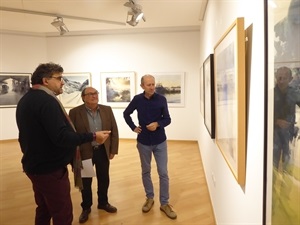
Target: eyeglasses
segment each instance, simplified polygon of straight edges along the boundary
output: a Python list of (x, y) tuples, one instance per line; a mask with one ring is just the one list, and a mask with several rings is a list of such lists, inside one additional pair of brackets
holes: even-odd
[(97, 96), (99, 94), (98, 90), (97, 92), (89, 93), (84, 94), (83, 96), (89, 96), (89, 97), (93, 96)]
[(60, 76), (56, 77), (50, 77), (50, 79), (53, 78), (59, 81), (62, 81), (63, 80), (63, 76)]

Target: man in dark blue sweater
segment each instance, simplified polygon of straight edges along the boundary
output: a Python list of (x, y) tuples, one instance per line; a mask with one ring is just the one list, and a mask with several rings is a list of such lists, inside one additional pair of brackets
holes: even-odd
[[(146, 75), (141, 78), (141, 87), (143, 88), (144, 92), (135, 96), (129, 104), (123, 113), (124, 118), (131, 130), (137, 133), (137, 146), (140, 156), (142, 171), (142, 179), (146, 196), (146, 201), (141, 209), (145, 213), (150, 211), (154, 203), (154, 192), (153, 183), (151, 177), (151, 165), (152, 153), (156, 161), (158, 174), (159, 174), (160, 194), (159, 201), (160, 199), (160, 210), (164, 212), (170, 219), (176, 219), (177, 215), (169, 203), (169, 181), (167, 165), (168, 160), (166, 136), (164, 127), (170, 124), (171, 120), (168, 109), (167, 102), (165, 97), (155, 92), (155, 78), (151, 75)], [(137, 109), (137, 114), (139, 125), (135, 125), (130, 115)]]
[[(47, 63), (38, 65), (31, 78), (32, 88), (24, 95), (17, 105), (16, 114), (16, 119), (19, 132), (19, 142), (23, 154), (22, 161), (24, 171), (31, 181), (37, 206), (35, 220), (35, 225), (50, 225), (51, 218), (54, 225), (71, 225), (73, 220), (72, 205), (70, 193), (70, 182), (68, 176), (68, 172), (67, 165), (73, 162), (73, 169), (82, 162), (76, 156), (76, 146), (88, 142), (96, 141), (101, 144), (108, 138), (110, 131), (105, 131), (79, 134), (75, 132), (72, 124), (60, 102), (55, 96), (62, 93), (62, 89), (64, 82), (62, 75), (63, 69), (60, 65), (52, 63)], [(80, 177), (80, 167), (79, 169), (79, 179)]]

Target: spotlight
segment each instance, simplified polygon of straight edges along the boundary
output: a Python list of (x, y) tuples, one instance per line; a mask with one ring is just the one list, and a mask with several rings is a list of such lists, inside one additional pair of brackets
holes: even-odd
[[(129, 2), (127, 2), (123, 5), (132, 9), (128, 11), (127, 18), (127, 23), (132, 26), (136, 26), (142, 18), (145, 21), (144, 13), (142, 11), (142, 7), (134, 2), (133, 0), (129, 0)], [(128, 19), (131, 15), (131, 19), (129, 21)]]
[(56, 18), (55, 18), (51, 24), (60, 32), (60, 35), (64, 35), (65, 33), (69, 32), (68, 28), (66, 26), (63, 21), (63, 18), (62, 17), (58, 17)]

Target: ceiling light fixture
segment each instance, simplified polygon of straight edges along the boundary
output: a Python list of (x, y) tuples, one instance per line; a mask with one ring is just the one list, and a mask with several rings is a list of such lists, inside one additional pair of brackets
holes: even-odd
[(57, 28), (59, 30), (60, 34), (61, 35), (62, 35), (69, 31), (65, 24), (63, 22), (63, 18), (68, 19), (86, 21), (90, 22), (105, 23), (117, 25), (121, 25), (124, 26), (127, 24), (123, 22), (112, 21), (108, 20), (96, 19), (92, 18), (80, 17), (76, 16), (59, 14), (59, 15), (55, 13), (51, 13), (36, 11), (13, 8), (3, 7), (0, 6), (0, 11), (5, 11), (18, 13), (22, 13), (36, 15), (46, 16), (53, 17), (57, 17), (51, 24)]
[(68, 28), (66, 26), (63, 21), (63, 18), (62, 17), (58, 17), (56, 18), (55, 18), (51, 24), (60, 32), (60, 35), (64, 35), (65, 33), (69, 32)]
[[(136, 26), (142, 18), (145, 23), (146, 20), (142, 11), (142, 9), (141, 5), (137, 4), (136, 4), (134, 0), (129, 0), (129, 2), (127, 2), (123, 5), (130, 8), (127, 15), (127, 21), (126, 21), (129, 25), (134, 26)], [(130, 19), (129, 21), (128, 19), (129, 17)]]

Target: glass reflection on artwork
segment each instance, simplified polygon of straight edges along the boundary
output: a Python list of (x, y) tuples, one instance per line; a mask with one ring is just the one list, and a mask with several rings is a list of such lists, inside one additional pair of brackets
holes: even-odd
[(276, 8), (268, 7), (269, 19), (274, 25), (269, 30), (273, 29), (272, 35), (270, 40), (274, 41), (269, 43), (269, 47), (274, 53), (269, 55), (269, 60), (272, 64), (269, 68), (269, 76), (274, 76), (274, 83), (269, 85), (273, 90), (273, 122), (273, 160), (272, 179), (271, 218), (271, 224), (287, 224), (291, 225), (296, 224), (300, 224), (300, 211), (299, 207), (300, 201), (300, 138), (299, 134), (300, 122), (300, 35), (300, 0), (294, 0), (280, 1), (274, 1)]

